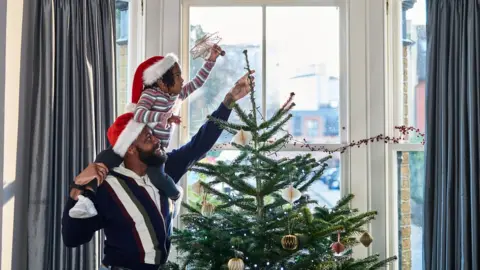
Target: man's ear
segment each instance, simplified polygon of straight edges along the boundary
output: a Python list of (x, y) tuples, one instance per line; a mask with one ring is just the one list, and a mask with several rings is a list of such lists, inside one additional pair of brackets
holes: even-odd
[(136, 147), (132, 145), (127, 149), (127, 153), (131, 155), (135, 153), (136, 151)]

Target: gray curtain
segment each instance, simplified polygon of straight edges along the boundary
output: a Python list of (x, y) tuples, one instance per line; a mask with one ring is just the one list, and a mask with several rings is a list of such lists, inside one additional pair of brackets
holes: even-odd
[(480, 143), (480, 0), (427, 0), (428, 70), (427, 88), (426, 171), (424, 244), (425, 270), (447, 270), (480, 269), (480, 234), (480, 197)]
[(29, 44), (31, 58), (26, 61), (22, 58), (22, 69), (24, 73), (20, 98), (21, 110), (20, 115), (17, 166), (17, 180), (19, 184), (17, 192), (12, 269), (82, 269), (89, 270), (96, 269), (102, 252), (97, 252), (99, 238), (79, 248), (69, 250), (63, 245), (61, 237), (61, 218), (70, 185), (74, 178), (88, 163), (93, 161), (95, 154), (106, 147), (106, 129), (113, 121), (114, 112), (115, 64), (115, 0), (35, 0), (30, 2), (29, 14), (33, 19), (31, 35), (24, 37), (23, 44)]

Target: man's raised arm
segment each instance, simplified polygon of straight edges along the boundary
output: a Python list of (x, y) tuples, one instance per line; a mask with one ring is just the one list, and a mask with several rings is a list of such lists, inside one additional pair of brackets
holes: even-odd
[[(188, 143), (181, 147), (168, 153), (168, 159), (165, 165), (165, 172), (172, 177), (175, 182), (179, 181), (181, 177), (185, 174), (189, 167), (205, 156), (205, 155), (214, 145), (223, 131), (219, 126), (212, 121), (207, 121), (191, 139)], [(250, 88), (247, 74), (240, 78), (234, 87), (229, 91), (216, 111), (211, 114), (212, 117), (222, 120), (227, 121), (231, 113), (231, 108), (234, 103), (245, 96), (250, 92)]]

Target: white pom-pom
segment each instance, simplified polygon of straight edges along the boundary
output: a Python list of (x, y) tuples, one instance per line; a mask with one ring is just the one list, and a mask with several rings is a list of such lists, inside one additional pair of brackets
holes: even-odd
[(247, 145), (251, 142), (252, 138), (252, 136), (251, 132), (247, 131), (245, 131), (242, 129), (240, 129), (232, 139), (232, 142), (236, 143), (243, 146)]
[(136, 108), (136, 104), (134, 103), (130, 103), (126, 105), (125, 110), (127, 112), (134, 112)]
[(282, 198), (291, 203), (292, 203), (300, 199), (301, 195), (302, 195), (300, 191), (292, 186), (289, 186), (282, 191)]

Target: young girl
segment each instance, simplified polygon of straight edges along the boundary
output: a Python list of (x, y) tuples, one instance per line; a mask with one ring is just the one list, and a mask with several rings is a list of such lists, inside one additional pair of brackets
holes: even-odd
[[(135, 72), (132, 89), (132, 103), (127, 106), (127, 110), (136, 112), (134, 118), (137, 122), (142, 122), (148, 124), (153, 130), (153, 134), (157, 137), (164, 148), (167, 148), (169, 143), (172, 124), (180, 124), (180, 116), (174, 115), (177, 99), (183, 100), (197, 89), (203, 86), (215, 64), (216, 60), (221, 53), (221, 49), (218, 45), (214, 45), (211, 50), (208, 58), (193, 80), (184, 85), (180, 67), (177, 56), (173, 54), (168, 54), (164, 57), (160, 56), (154, 56), (141, 63)], [(177, 186), (171, 178), (161, 172), (159, 168), (148, 167), (147, 173), (154, 186), (163, 192), (166, 196), (175, 201), (181, 197), (182, 193), (181, 188)], [(81, 199), (70, 211), (70, 217), (86, 218), (97, 215), (90, 201)], [(124, 160), (110, 148), (98, 155), (95, 161), (106, 164), (109, 169), (119, 166)], [(96, 184), (96, 180), (90, 182)]]
[(171, 132), (172, 123), (180, 124), (180, 117), (174, 114), (177, 99), (184, 100), (197, 89), (201, 87), (207, 79), (222, 49), (218, 45), (214, 45), (211, 50), (210, 56), (193, 80), (183, 86), (183, 79), (181, 75), (181, 70), (178, 64), (178, 59), (174, 54), (169, 54), (165, 57), (156, 56), (149, 59), (140, 65), (136, 72), (143, 71), (142, 78), (136, 73), (133, 84), (132, 95), (132, 103), (138, 102), (135, 107), (135, 120), (139, 122), (147, 123), (153, 128), (154, 134), (160, 141), (163, 147), (167, 148), (169, 143)]

